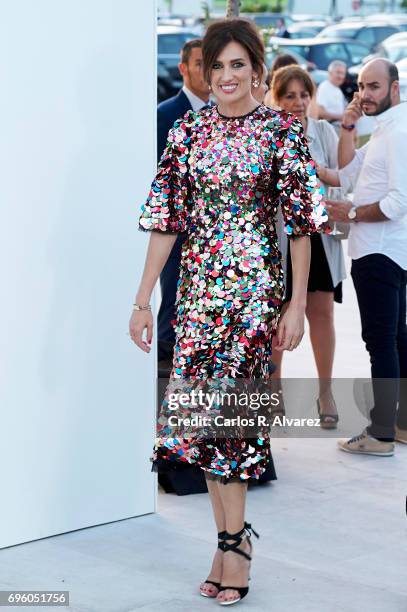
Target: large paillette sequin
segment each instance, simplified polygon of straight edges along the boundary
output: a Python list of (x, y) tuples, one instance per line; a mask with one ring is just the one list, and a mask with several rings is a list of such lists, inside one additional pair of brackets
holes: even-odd
[[(176, 344), (174, 354), (172, 379), (268, 378), (272, 335), (276, 330), (283, 297), (283, 275), (275, 223), (278, 207), (282, 209), (286, 233), (290, 236), (310, 235), (320, 230), (327, 217), (322, 200), (323, 190), (316, 176), (315, 165), (310, 156), (300, 122), (290, 115), (273, 111), (262, 105), (244, 117), (225, 118), (213, 107), (195, 113), (190, 111), (175, 123), (169, 134), (166, 148), (139, 221), (140, 229), (170, 233), (187, 232), (187, 238), (183, 245), (177, 296)], [(180, 462), (198, 465), (207, 472), (230, 478), (258, 478), (265, 469), (270, 449), (269, 439), (215, 441), (165, 438), (158, 432), (152, 460), (156, 464)]]

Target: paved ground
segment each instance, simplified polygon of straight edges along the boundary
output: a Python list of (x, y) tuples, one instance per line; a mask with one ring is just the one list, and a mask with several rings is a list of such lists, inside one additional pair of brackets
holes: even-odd
[[(256, 541), (249, 596), (239, 605), (241, 610), (283, 612), (407, 612), (407, 553), (406, 542), (407, 446), (398, 445), (396, 455), (390, 458), (356, 457), (337, 451), (334, 439), (291, 439), (277, 438), (272, 445), (279, 481), (249, 490), (248, 519), (261, 534), (260, 541)], [(214, 549), (215, 531), (210, 515), (207, 494), (182, 497), (159, 494), (159, 513), (70, 533), (0, 551), (0, 588), (70, 589), (72, 611), (79, 612), (122, 612), (171, 610), (175, 612), (206, 611), (218, 608), (216, 603), (202, 598), (197, 593), (197, 585), (206, 576)], [(338, 347), (334, 376), (368, 376), (368, 361), (359, 338), (359, 321), (351, 283), (345, 282), (345, 304), (337, 307)], [(302, 347), (286, 358), (286, 376), (315, 376), (309, 344), (306, 340)]]

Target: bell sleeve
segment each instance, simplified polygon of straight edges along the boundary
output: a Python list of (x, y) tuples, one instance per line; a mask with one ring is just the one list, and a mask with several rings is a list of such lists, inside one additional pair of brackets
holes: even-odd
[(311, 157), (303, 130), (302, 125), (299, 120), (290, 115), (282, 115), (283, 128), (278, 135), (278, 140), (273, 143), (277, 166), (277, 199), (282, 211), (284, 222), (284, 232), (290, 237), (311, 235), (324, 230), (324, 225), (328, 221), (328, 217), (323, 200), (324, 189), (319, 180), (316, 173), (315, 163)]
[(169, 132), (166, 147), (160, 160), (158, 166), (157, 174), (151, 186), (146, 202), (142, 205), (139, 220), (139, 229), (143, 231), (158, 231), (170, 234), (187, 232), (191, 205), (191, 193), (188, 172), (188, 166), (190, 135), (190, 125), (192, 118), (192, 111), (188, 111), (184, 116), (176, 121)]

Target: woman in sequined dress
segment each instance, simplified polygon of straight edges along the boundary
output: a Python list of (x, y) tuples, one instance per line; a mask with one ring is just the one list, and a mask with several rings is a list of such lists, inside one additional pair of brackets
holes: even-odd
[[(151, 312), (138, 309), (148, 305), (155, 284), (175, 241), (177, 232), (187, 232), (188, 237), (183, 246), (177, 301), (176, 340), (170, 384), (209, 380), (268, 379), (272, 336), (277, 334), (279, 350), (294, 350), (304, 334), (304, 317), (310, 254), (309, 235), (318, 231), (327, 219), (313, 161), (309, 154), (300, 123), (291, 116), (268, 109), (252, 97), (251, 87), (259, 85), (264, 59), (264, 48), (255, 28), (247, 20), (233, 19), (214, 23), (208, 29), (203, 42), (204, 73), (218, 102), (217, 106), (194, 113), (190, 111), (173, 125), (146, 203), (141, 207), (140, 228), (151, 233), (144, 271), (136, 297), (136, 309), (130, 318), (130, 333), (135, 343), (146, 352), (150, 351), (153, 322)], [(152, 460), (154, 470), (179, 469), (189, 463), (204, 469), (218, 533), (218, 544), (208, 579), (199, 587), (202, 596), (215, 598), (223, 605), (237, 602), (246, 595), (251, 549), (251, 526), (245, 522), (245, 502), (248, 478), (258, 478), (264, 471), (270, 456), (269, 434), (248, 439), (174, 437), (159, 423)], [(280, 206), (283, 212), (286, 232), (292, 239), (293, 289), (291, 303), (279, 321), (283, 293), (283, 277), (275, 226), (276, 212)]]

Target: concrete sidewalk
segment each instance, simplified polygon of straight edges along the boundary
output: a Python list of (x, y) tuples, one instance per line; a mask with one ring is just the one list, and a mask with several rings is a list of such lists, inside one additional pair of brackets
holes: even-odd
[[(279, 439), (272, 445), (279, 480), (248, 491), (248, 517), (261, 537), (254, 541), (254, 557), (249, 595), (239, 606), (241, 610), (284, 612), (405, 612), (407, 608), (407, 565), (405, 501), (407, 490), (407, 446), (398, 445), (395, 457), (385, 458), (352, 456), (336, 450), (334, 439), (311, 440)], [(206, 494), (181, 497), (160, 494), (159, 513), (77, 531), (0, 551), (1, 572), (0, 589), (65, 589), (70, 591), (71, 603), (70, 610), (77, 612), (122, 612), (171, 610), (175, 612), (205, 611), (219, 609), (216, 603), (200, 597), (197, 591), (199, 582), (206, 577), (215, 547), (216, 535)]]
[[(272, 445), (278, 480), (249, 490), (247, 518), (261, 535), (260, 541), (254, 538), (254, 557), (249, 595), (236, 609), (258, 612), (366, 612), (407, 612), (407, 553), (406, 542), (407, 446), (397, 445), (395, 456), (386, 458), (352, 456), (339, 451), (333, 438), (303, 439), (276, 438)], [(159, 514), (139, 517), (70, 533), (6, 549), (0, 551), (0, 589), (64, 589), (70, 591), (71, 605), (69, 609), (75, 612), (133, 612), (137, 610), (156, 612), (167, 610), (175, 612), (205, 611), (220, 609), (216, 603), (199, 596), (198, 585), (207, 575), (215, 546), (216, 537), (207, 494), (181, 497), (159, 494)], [(359, 318), (351, 282), (344, 283), (344, 303), (336, 308), (338, 334), (335, 377), (369, 377), (369, 361), (360, 339)], [(302, 346), (286, 358), (284, 376), (315, 376), (309, 341), (305, 338)], [(18, 609), (32, 611), (32, 606)]]

